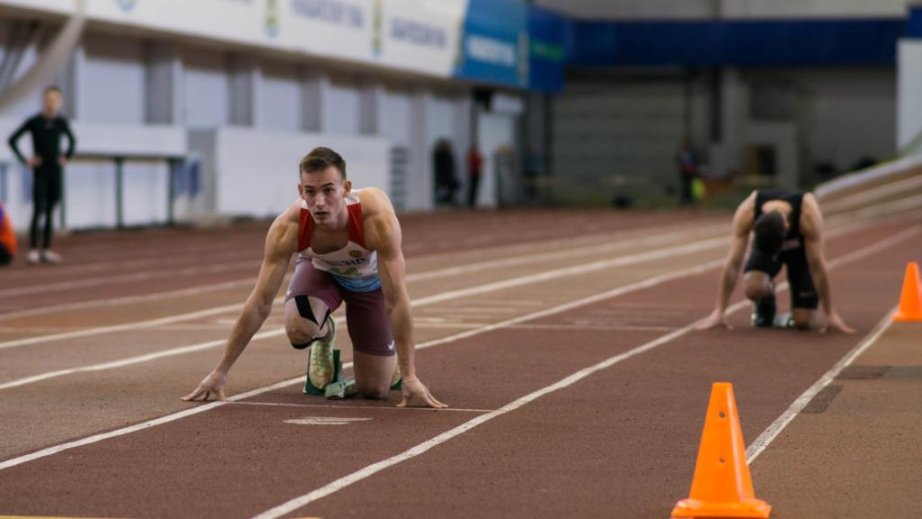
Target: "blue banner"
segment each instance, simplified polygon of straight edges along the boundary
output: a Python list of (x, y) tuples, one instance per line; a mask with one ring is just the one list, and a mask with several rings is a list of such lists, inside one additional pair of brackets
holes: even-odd
[(529, 80), (528, 25), (528, 7), (519, 0), (470, 0), (460, 39), (461, 46), (459, 60), (455, 72), (455, 77), (514, 87), (527, 88)]
[(917, 39), (922, 38), (922, 6), (916, 5), (914, 6), (910, 6), (909, 16), (907, 21), (906, 30), (906, 37)]
[(858, 20), (673, 22), (573, 22), (570, 27), (569, 64), (588, 66), (659, 66), (663, 65), (715, 67), (720, 66), (846, 66), (891, 65), (895, 64), (896, 42), (906, 30), (905, 19), (864, 19)]
[(529, 89), (555, 93), (563, 90), (564, 78), (567, 61), (567, 39), (569, 27), (568, 19), (552, 11), (535, 7), (529, 8), (528, 23), (529, 47)]

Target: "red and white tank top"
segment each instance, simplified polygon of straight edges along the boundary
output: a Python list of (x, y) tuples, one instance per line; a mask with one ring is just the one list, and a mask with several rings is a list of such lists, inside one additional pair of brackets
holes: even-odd
[(313, 251), (311, 245), (314, 223), (305, 201), (301, 200), (298, 252), (302, 257), (309, 258), (316, 269), (329, 273), (341, 288), (355, 292), (368, 292), (380, 288), (380, 280), (377, 269), (377, 253), (366, 248), (361, 204), (357, 195), (357, 191), (353, 191), (346, 199), (348, 215), (348, 242), (345, 247), (329, 253), (319, 254)]

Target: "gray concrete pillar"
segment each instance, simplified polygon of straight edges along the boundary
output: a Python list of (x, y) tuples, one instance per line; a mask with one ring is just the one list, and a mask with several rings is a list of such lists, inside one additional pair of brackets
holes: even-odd
[(176, 46), (168, 42), (152, 42), (147, 43), (145, 49), (146, 56), (145, 71), (145, 119), (146, 123), (176, 125), (183, 123), (182, 104), (182, 80), (183, 66)]
[(228, 59), (229, 103), (228, 115), (230, 125), (247, 126), (254, 126), (257, 119), (258, 101), (259, 97), (258, 91), (261, 86), (262, 78), (261, 70), (253, 59), (234, 55)]
[(327, 98), (330, 87), (330, 78), (325, 74), (312, 70), (304, 71), (301, 84), (302, 110), (301, 118), (302, 122), (301, 126), (304, 131), (313, 132), (322, 132), (326, 125), (323, 114), (323, 104)]

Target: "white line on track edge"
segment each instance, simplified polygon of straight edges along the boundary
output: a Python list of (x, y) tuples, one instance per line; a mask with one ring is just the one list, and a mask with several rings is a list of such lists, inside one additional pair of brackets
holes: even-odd
[(815, 383), (805, 391), (771, 424), (753, 441), (747, 449), (747, 458), (749, 465), (763, 452), (813, 399), (821, 391), (831, 383), (839, 373), (876, 342), (879, 337), (891, 326), (891, 317), (895, 312), (895, 308), (888, 312), (885, 316), (867, 336), (828, 371)]

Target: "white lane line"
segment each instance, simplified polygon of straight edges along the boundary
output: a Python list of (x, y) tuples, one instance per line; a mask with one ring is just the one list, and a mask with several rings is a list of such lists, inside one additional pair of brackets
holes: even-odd
[(747, 447), (747, 459), (750, 464), (760, 455), (801, 412), (817, 394), (830, 384), (841, 371), (849, 365), (879, 339), (879, 337), (891, 326), (891, 318), (896, 308), (889, 312), (861, 342), (841, 359), (815, 383), (803, 393), (765, 430)]
[[(77, 373), (103, 371), (156, 360), (168, 357), (196, 352), (224, 345), (227, 340), (223, 338), (192, 345), (174, 348), (109, 362), (42, 373), (0, 384), (0, 391)], [(581, 267), (568, 267), (563, 269), (559, 269), (469, 288), (447, 292), (419, 299), (411, 304), (415, 308), (471, 295), (538, 282), (556, 279), (564, 276), (585, 273)], [(599, 265), (626, 265), (656, 258), (674, 256), (678, 250), (696, 250), (712, 248), (713, 244), (704, 244), (700, 243), (633, 255), (595, 263), (591, 270), (599, 270)], [(603, 293), (603, 299), (652, 285), (671, 278), (673, 274), (666, 274)], [(481, 330), (495, 329), (498, 325), (504, 326), (517, 323), (537, 316), (550, 315), (540, 311), (483, 328)], [(250, 342), (285, 335), (284, 328), (256, 333)], [(481, 333), (478, 329), (448, 337), (450, 338), (464, 336), (471, 333)], [(680, 271), (679, 275), (696, 271), (697, 267)], [(339, 326), (344, 324), (345, 320), (341, 316), (335, 320)], [(709, 268), (723, 260), (716, 260), (706, 264)], [(723, 239), (710, 241), (723, 244)]]
[[(204, 412), (225, 405), (229, 402), (237, 402), (296, 384), (303, 384), (306, 378), (302, 375), (267, 386), (262, 387), (229, 397), (227, 402), (214, 402), (201, 404), (196, 407), (130, 426), (45, 448), (35, 452), (0, 462), (0, 471), (5, 469), (82, 446), (97, 443), (104, 440), (125, 435), (159, 425), (165, 424)], [(534, 319), (569, 310), (606, 299), (602, 295), (609, 294), (608, 298), (625, 293), (628, 287), (621, 287), (614, 290), (584, 298), (533, 314)], [(417, 350), (432, 347), (481, 334), (503, 327), (501, 323), (483, 328), (457, 334), (418, 345)], [(722, 264), (722, 259), (708, 263), (710, 267), (704, 265), (660, 276), (660, 283), (703, 272)], [(728, 312), (735, 312), (749, 305), (749, 301), (742, 301), (728, 308)], [(637, 284), (637, 289), (653, 286), (648, 280)], [(853, 253), (852, 261), (861, 257), (860, 250)], [(506, 322), (506, 326), (514, 323), (525, 319), (514, 319)], [(346, 369), (352, 366), (352, 362), (343, 364)], [(783, 291), (786, 286), (780, 285), (776, 288)], [(668, 336), (676, 336), (683, 328)], [(874, 248), (882, 242), (869, 246)], [(883, 242), (892, 241), (892, 237)], [(840, 261), (837, 266), (844, 263)]]
[(251, 275), (246, 278), (239, 280), (195, 286), (195, 287), (134, 296), (129, 296), (63, 304), (11, 312), (0, 315), (0, 321), (39, 315), (56, 314), (71, 310), (84, 310), (92, 308), (119, 306), (124, 306), (129, 304), (142, 303), (172, 298), (179, 298), (191, 295), (198, 295), (203, 293), (235, 288), (254, 284), (254, 279)]
[[(8, 389), (83, 372), (103, 371), (156, 360), (168, 357), (192, 353), (224, 345), (226, 340), (222, 338), (197, 344), (175, 348), (103, 363), (42, 373), (0, 384), (0, 390)], [(455, 297), (461, 297), (486, 291), (486, 287), (495, 286), (508, 287), (510, 282), (518, 280), (518, 284), (527, 284), (539, 280), (554, 279), (554, 277), (544, 277), (552, 273), (561, 271), (579, 273), (571, 268), (565, 268), (497, 283), (437, 295), (419, 299), (413, 304), (414, 308), (443, 301)], [(857, 255), (855, 259), (869, 255), (915, 235), (919, 232), (919, 227), (915, 226), (877, 243), (838, 259), (842, 260)], [(278, 337), (285, 333), (284, 328), (258, 333), (253, 337), (253, 341)], [(657, 256), (665, 254), (666, 249), (635, 255), (633, 261), (643, 261), (636, 258), (652, 255)], [(504, 326), (522, 322), (522, 318), (515, 318), (499, 323)], [(632, 290), (646, 286), (642, 282), (624, 287)], [(627, 256), (607, 261), (611, 262), (625, 262), (632, 256)], [(460, 337), (472, 332), (479, 333), (478, 329), (451, 336), (449, 338)], [(343, 325), (344, 321), (341, 317), (337, 319), (337, 324)], [(605, 297), (614, 297), (620, 288)], [(830, 267), (836, 265), (836, 260), (830, 261)], [(523, 317), (539, 315), (540, 311)], [(649, 279), (656, 280), (663, 277), (659, 276)], [(676, 249), (683, 249), (688, 246), (683, 246)], [(487, 327), (481, 330), (495, 329)], [(529, 281), (522, 282), (523, 278)]]
[[(324, 486), (275, 507), (254, 517), (254, 519), (273, 519), (278, 518), (341, 490), (388, 468), (418, 456), (488, 421), (518, 409), (541, 397), (572, 385), (595, 373), (672, 341), (692, 331), (704, 319), (700, 319), (682, 328), (620, 354), (608, 358), (596, 364), (578, 371), (559, 381), (522, 397), (494, 411), (474, 418), (465, 423), (390, 458), (378, 462), (333, 481)], [(876, 252), (914, 235), (918, 232), (918, 228), (913, 228), (837, 259), (838, 266), (863, 258), (874, 252), (866, 252), (867, 248)], [(728, 314), (748, 306), (748, 301), (742, 301), (728, 308)], [(778, 286), (779, 291), (787, 288)]]
[(371, 421), (373, 418), (345, 417), (307, 417), (305, 418), (285, 420), (283, 422), (287, 424), (298, 425), (321, 426), (342, 426), (354, 423)]
[[(562, 312), (630, 292), (689, 275), (697, 274), (716, 267), (723, 260), (716, 260), (704, 265), (666, 274), (627, 286), (577, 300), (549, 309), (481, 328), (430, 341), (417, 345), (416, 349), (420, 350), (471, 337), (529, 319), (535, 319)], [(226, 402), (212, 402), (127, 427), (48, 447), (32, 453), (0, 462), (0, 470), (2, 470), (78, 447), (95, 443), (111, 438), (128, 434), (191, 416), (227, 404)], [(228, 402), (236, 402), (296, 384), (303, 384), (306, 378), (302, 375), (287, 380), (229, 397)], [(344, 369), (352, 368), (353, 362), (343, 364)]]
[(198, 267), (189, 267), (178, 269), (149, 272), (140, 272), (102, 277), (25, 286), (0, 290), (0, 297), (8, 297), (53, 292), (120, 283), (135, 282), (172, 277), (221, 273), (233, 270), (239, 270), (250, 269), (255, 273), (259, 266), (259, 260), (251, 260)]
[[(596, 331), (615, 332), (638, 331), (659, 331), (664, 332), (673, 330), (675, 327), (663, 326), (622, 325), (617, 326), (563, 324), (557, 325), (547, 324), (521, 324), (517, 325), (511, 325), (510, 328), (524, 330), (580, 331)], [(477, 328), (488, 325), (486, 323), (466, 323), (462, 322), (426, 323), (419, 323), (414, 317), (414, 328), (438, 329), (455, 328)]]
[[(559, 246), (560, 250), (535, 253), (529, 252), (530, 248), (540, 250), (547, 246), (543, 244), (529, 243), (516, 246), (514, 252), (522, 254), (518, 256), (468, 264), (463, 267), (452, 267), (411, 274), (407, 276), (408, 283), (446, 276), (491, 270), (497, 267), (497, 262), (503, 262), (500, 266), (514, 266), (563, 258), (571, 254), (576, 255), (586, 252), (598, 254), (600, 247), (609, 252), (623, 248), (644, 245), (653, 245), (676, 238), (692, 235), (710, 235), (716, 226), (712, 225), (699, 230), (680, 230), (641, 239), (637, 239), (631, 234), (626, 235), (615, 233), (595, 235), (602, 245), (583, 245), (567, 248), (566, 242), (555, 242), (555, 247)], [(202, 285), (196, 287), (152, 294), (64, 304), (24, 310), (0, 314), (0, 320), (4, 320), (67, 311), (154, 301), (218, 290), (252, 285), (254, 281), (251, 276), (241, 280)]]
[[(714, 248), (725, 243), (727, 238), (714, 238), (690, 244), (665, 248), (568, 267), (555, 269), (467, 288), (445, 292), (420, 299), (414, 303), (414, 307), (535, 283), (552, 280), (564, 277), (590, 273), (604, 269), (630, 265), (674, 256), (682, 254), (698, 252)], [(134, 322), (111, 326), (90, 328), (79, 331), (0, 342), (0, 350), (4, 349), (71, 339), (120, 331), (124, 331), (170, 323), (232, 311), (241, 308), (243, 304), (234, 304), (202, 311), (182, 314), (146, 321)]]
[(516, 410), (541, 397), (572, 385), (599, 371), (606, 369), (618, 363), (667, 343), (691, 331), (697, 322), (623, 353), (608, 358), (592, 366), (583, 369), (555, 383), (528, 394), (492, 412), (479, 416), (397, 455), (373, 464), (345, 476), (302, 496), (298, 497), (255, 516), (254, 519), (272, 519), (281, 517), (293, 511), (341, 490), (388, 468), (423, 454), (433, 448), (498, 417)]
[(122, 324), (90, 328), (79, 330), (39, 336), (0, 342), (0, 350), (20, 347), (35, 344), (44, 344), (50, 342), (66, 340), (115, 332), (132, 330), (168, 324), (205, 317), (222, 314), (239, 308), (240, 304), (234, 304), (193, 312), (144, 321), (138, 321)]
[(340, 410), (373, 410), (404, 411), (408, 410), (430, 412), (451, 412), (474, 413), (487, 413), (495, 410), (489, 409), (446, 408), (440, 409), (421, 407), (411, 407), (399, 408), (393, 405), (383, 406), (355, 405), (330, 405), (290, 403), (262, 402), (248, 401), (250, 402), (237, 401), (228, 403), (231, 405), (256, 406), (279, 407), (310, 408)]

